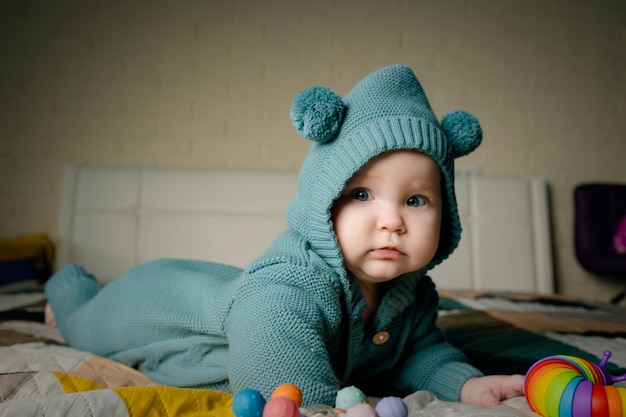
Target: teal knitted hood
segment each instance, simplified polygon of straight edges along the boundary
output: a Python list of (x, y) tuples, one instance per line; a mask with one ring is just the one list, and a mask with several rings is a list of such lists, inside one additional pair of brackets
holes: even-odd
[(446, 114), (440, 124), (430, 106), (421, 85), (410, 68), (402, 65), (393, 65), (375, 71), (362, 80), (342, 99), (328, 88), (312, 87), (297, 94), (291, 108), (290, 116), (299, 134), (313, 142), (299, 175), (297, 193), (287, 212), (287, 221), (290, 227), (305, 236), (312, 247), (328, 264), (336, 268), (343, 268), (343, 262), (331, 221), (331, 207), (351, 177), (372, 158), (384, 152), (395, 150), (415, 150), (429, 155), (441, 168), (443, 205), (442, 228), (439, 246), (435, 256), (425, 270), (432, 268), (450, 255), (457, 246), (460, 239), (461, 231), (454, 188), (454, 159), (472, 152), (481, 143), (482, 131), (476, 118), (467, 112), (459, 110)]

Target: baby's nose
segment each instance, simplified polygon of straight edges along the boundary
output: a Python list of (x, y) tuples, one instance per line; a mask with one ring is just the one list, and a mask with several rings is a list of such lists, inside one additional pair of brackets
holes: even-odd
[(393, 232), (398, 232), (404, 230), (404, 223), (401, 215), (397, 209), (393, 208), (387, 208), (381, 212), (378, 221), (378, 226), (380, 229), (387, 230)]

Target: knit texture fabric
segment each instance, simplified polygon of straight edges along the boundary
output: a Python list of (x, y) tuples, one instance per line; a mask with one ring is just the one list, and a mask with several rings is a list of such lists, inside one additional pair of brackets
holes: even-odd
[[(298, 130), (314, 142), (300, 174), (297, 193), (286, 215), (290, 229), (278, 237), (269, 249), (245, 270), (209, 262), (166, 259), (140, 265), (103, 287), (82, 267), (70, 264), (51, 277), (45, 290), (61, 332), (71, 346), (115, 359), (140, 370), (156, 381), (168, 385), (230, 390), (257, 389), (267, 398), (282, 383), (295, 383), (303, 392), (304, 406), (319, 403), (333, 405), (338, 390), (351, 384), (361, 388), (367, 395), (407, 395), (418, 390), (429, 390), (443, 400), (458, 400), (465, 380), (482, 374), (467, 363), (464, 355), (446, 342), (436, 324), (438, 299), (433, 282), (424, 273), (449, 255), (457, 244), (461, 233), (454, 196), (453, 159), (478, 147), (481, 131), (474, 118), (465, 112), (455, 112), (438, 123), (414, 74), (405, 66), (383, 68), (362, 80), (344, 100), (321, 86), (298, 94), (290, 114)], [(374, 156), (394, 149), (416, 149), (432, 157), (442, 169), (445, 209), (440, 247), (431, 265), (390, 281), (372, 324), (365, 329), (361, 315), (366, 304), (357, 283), (345, 269), (330, 218), (332, 204), (352, 175)]]

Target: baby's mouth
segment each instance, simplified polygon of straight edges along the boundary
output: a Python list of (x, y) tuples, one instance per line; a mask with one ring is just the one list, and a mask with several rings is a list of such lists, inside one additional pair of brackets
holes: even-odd
[(375, 249), (371, 251), (374, 255), (382, 259), (397, 259), (407, 255), (395, 247), (387, 246), (386, 247), (382, 247)]

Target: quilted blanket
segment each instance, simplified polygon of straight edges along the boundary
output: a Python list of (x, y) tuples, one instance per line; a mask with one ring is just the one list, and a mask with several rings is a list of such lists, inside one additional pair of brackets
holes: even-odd
[[(48, 416), (76, 417), (80, 416), (125, 417), (155, 416), (162, 417), (227, 417), (234, 416), (231, 410), (232, 396), (223, 392), (169, 387), (158, 385), (133, 369), (109, 360), (64, 346), (50, 345), (39, 342), (0, 347), (0, 416)], [(521, 398), (510, 400), (495, 409), (483, 409), (467, 405), (440, 401), (427, 392), (417, 392), (404, 399), (410, 417), (446, 416), (451, 417), (493, 416), (508, 417), (535, 416)]]
[[(113, 361), (68, 347), (56, 329), (38, 322), (13, 320), (0, 322), (0, 416), (64, 416), (68, 417), (89, 416), (157, 416), (170, 417), (205, 416), (235, 417), (231, 410), (232, 395), (224, 392), (170, 387), (157, 384), (136, 370)], [(525, 373), (535, 361), (549, 355), (562, 354), (579, 356), (597, 364), (605, 348), (613, 351), (610, 367), (612, 374), (626, 373), (626, 309), (618, 307), (585, 303), (554, 297), (457, 292), (453, 293), (442, 291), (439, 324), (451, 342), (464, 351), (472, 363), (487, 374), (504, 373)], [(462, 404), (439, 401), (427, 392), (417, 392), (403, 399), (407, 407), (409, 417), (535, 416), (522, 397), (510, 400), (495, 409), (482, 409)], [(42, 299), (23, 296), (16, 304), (26, 300), (29, 311), (40, 307)], [(10, 307), (4, 317), (21, 316), (24, 312)], [(0, 307), (12, 305), (4, 299)]]
[[(21, 343), (0, 347), (0, 416), (25, 417), (45, 416), (82, 417), (88, 416), (125, 417), (154, 416), (163, 417), (235, 417), (231, 410), (232, 395), (224, 392), (170, 387), (159, 385), (134, 369), (110, 360), (62, 345), (62, 340), (55, 330), (40, 323), (12, 321), (0, 323), (0, 333), (5, 341), (9, 333), (22, 333)], [(494, 409), (484, 409), (459, 403), (442, 402), (427, 392), (417, 392), (403, 399), (407, 407), (409, 417), (430, 417), (437, 416), (460, 417), (508, 417), (537, 416), (529, 410), (523, 398), (513, 399)]]
[(106, 359), (67, 347), (36, 342), (0, 347), (0, 416), (67, 416), (121, 416), (125, 417), (156, 416), (170, 417), (185, 416), (229, 417), (233, 415), (231, 411), (232, 395), (223, 392), (177, 388), (157, 385), (136, 370)]

